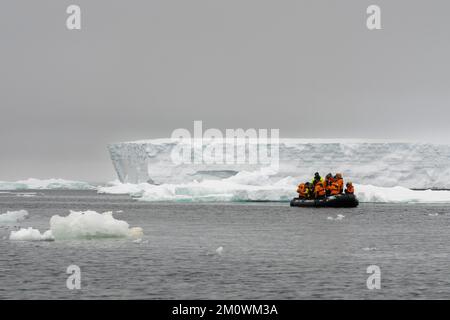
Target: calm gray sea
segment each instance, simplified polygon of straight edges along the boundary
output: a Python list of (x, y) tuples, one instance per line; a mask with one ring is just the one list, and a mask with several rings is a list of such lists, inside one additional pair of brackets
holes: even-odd
[[(214, 299), (433, 299), (450, 299), (450, 205), (386, 204), (361, 204), (357, 209), (336, 209), (290, 208), (288, 203), (150, 203), (134, 201), (127, 196), (100, 195), (93, 191), (36, 191), (33, 196), (23, 196), (24, 192), (0, 193), (0, 214), (10, 210), (27, 209), (30, 217), (17, 225), (0, 226), (0, 299), (7, 299)], [(67, 215), (70, 210), (88, 210), (99, 211), (124, 211), (114, 214), (115, 218), (143, 228), (145, 235), (142, 242), (136, 243), (129, 239), (38, 242), (9, 241), (10, 230), (31, 226), (45, 232), (48, 228), (51, 215)], [(81, 290), (69, 290), (66, 286), (66, 267), (76, 263), (81, 269)], [(366, 285), (369, 265), (377, 265), (381, 271), (381, 289), (369, 290)], [(217, 247), (224, 247), (221, 254), (216, 253)]]

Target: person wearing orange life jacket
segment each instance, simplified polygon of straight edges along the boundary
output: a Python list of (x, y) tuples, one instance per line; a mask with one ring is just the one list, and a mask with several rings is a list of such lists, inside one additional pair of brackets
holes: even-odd
[(339, 193), (343, 193), (344, 189), (344, 182), (342, 176), (342, 174), (340, 173), (336, 173), (335, 178), (334, 176), (334, 180), (338, 183), (339, 187)]
[(314, 177), (311, 181), (311, 184), (315, 185), (318, 182), (323, 182), (323, 179), (317, 171), (314, 175)]
[(328, 173), (325, 178), (324, 182), (324, 186), (326, 191), (326, 194), (327, 196), (331, 194), (331, 185), (334, 181), (333, 177), (331, 173)]
[(307, 188), (305, 184), (306, 183), (303, 183), (299, 184), (299, 185), (297, 189), (297, 193), (299, 194), (299, 198), (304, 199), (307, 197)]
[(314, 187), (314, 195), (316, 199), (320, 199), (325, 198), (326, 194), (326, 192), (323, 183), (321, 183), (320, 181), (316, 183)]
[(339, 195), (340, 193), (340, 189), (339, 185), (337, 181), (333, 181), (331, 184), (330, 189), (330, 194), (331, 196), (335, 195)]
[(348, 183), (347, 181), (345, 192), (345, 194), (354, 194), (354, 188), (352, 184), (353, 183), (349, 181)]
[[(317, 198), (316, 186), (319, 185), (321, 190), (323, 189), (324, 194), (325, 192), (324, 197), (326, 194), (325, 183), (324, 179), (320, 176), (319, 172), (315, 172), (314, 177), (311, 182), (310, 184), (311, 188), (311, 198)], [(322, 197), (322, 195), (318, 196), (321, 197)]]
[(306, 192), (305, 190), (306, 198), (306, 199), (310, 199), (313, 198), (313, 189), (312, 191), (313, 186), (309, 183), (311, 182), (306, 182), (305, 184)]

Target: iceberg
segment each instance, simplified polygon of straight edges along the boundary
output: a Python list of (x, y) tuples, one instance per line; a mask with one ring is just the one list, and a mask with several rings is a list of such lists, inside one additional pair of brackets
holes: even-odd
[[(365, 185), (371, 185), (385, 187), (394, 187), (398, 186), (415, 189), (427, 189), (431, 188), (450, 189), (450, 145), (415, 142), (400, 142), (372, 140), (368, 141), (352, 140), (326, 140), (280, 139), (278, 144), (279, 152), (279, 169), (273, 177), (283, 178), (288, 177), (294, 177), (299, 181), (309, 180), (315, 171), (319, 171), (324, 175), (329, 172), (342, 172), (346, 179)], [(146, 183), (157, 185), (186, 184), (194, 181), (213, 180), (222, 180), (235, 176), (241, 172), (258, 172), (264, 165), (244, 163), (240, 164), (178, 164), (172, 161), (171, 155), (178, 142), (170, 139), (154, 139), (110, 144), (108, 148), (113, 164), (120, 182), (134, 184)], [(208, 140), (203, 140), (203, 148), (209, 148), (212, 143)]]
[(63, 190), (94, 190), (95, 187), (85, 182), (60, 179), (39, 179), (29, 178), (29, 179), (12, 182), (6, 181), (0, 181), (0, 190)]
[[(354, 182), (356, 195), (361, 202), (443, 203), (450, 203), (450, 191), (444, 190), (438, 191), (425, 189), (450, 189), (450, 145), (410, 142), (339, 140), (315, 140), (283, 139), (279, 140), (279, 164), (278, 168), (252, 164), (175, 164), (171, 158), (171, 152), (178, 142), (167, 139), (157, 139), (113, 144), (108, 146), (119, 180), (97, 189), (99, 193), (129, 194), (138, 200), (145, 201), (215, 202), (220, 201), (288, 201), (297, 195), (295, 191), (299, 182), (310, 180), (314, 172), (318, 171), (324, 175), (329, 172), (342, 172), (345, 180)], [(203, 145), (208, 146), (208, 140)]]

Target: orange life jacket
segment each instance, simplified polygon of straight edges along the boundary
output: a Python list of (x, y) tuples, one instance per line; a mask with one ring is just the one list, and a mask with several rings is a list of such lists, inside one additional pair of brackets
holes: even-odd
[(322, 183), (316, 183), (314, 190), (314, 193), (316, 197), (318, 197), (325, 196), (326, 192), (324, 187)]
[(354, 189), (353, 185), (349, 185), (349, 187), (348, 185), (345, 191), (347, 194), (354, 194)]
[(297, 194), (298, 192), (301, 197), (305, 197), (306, 195), (306, 189), (307, 189), (304, 183), (302, 183), (298, 186), (297, 190)]
[(332, 195), (336, 195), (340, 194), (340, 188), (338, 182), (333, 182), (330, 187), (330, 194)]
[(334, 181), (335, 180), (331, 177), (332, 178), (328, 178), (325, 182), (325, 188), (328, 192), (329, 191), (331, 190), (331, 186)]
[(342, 193), (344, 189), (344, 182), (342, 178), (337, 178), (336, 181), (338, 183), (339, 189), (339, 193)]

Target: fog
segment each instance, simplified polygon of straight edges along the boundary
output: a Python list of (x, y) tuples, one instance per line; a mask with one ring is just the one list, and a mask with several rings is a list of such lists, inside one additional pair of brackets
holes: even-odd
[[(67, 7), (74, 1), (16, 0), (2, 2), (0, 13), (0, 180), (59, 177), (89, 181), (106, 181), (114, 179), (115, 174), (105, 145), (111, 142), (167, 137), (177, 128), (193, 129), (193, 120), (202, 120), (204, 128), (278, 128), (282, 137), (309, 138), (356, 138), (415, 139), (446, 143), (449, 139), (450, 64), (449, 18), (450, 1), (373, 1), (227, 0), (75, 1), (81, 8), (81, 30), (66, 29)], [(372, 3), (381, 7), (381, 30), (368, 30), (366, 9)]]

